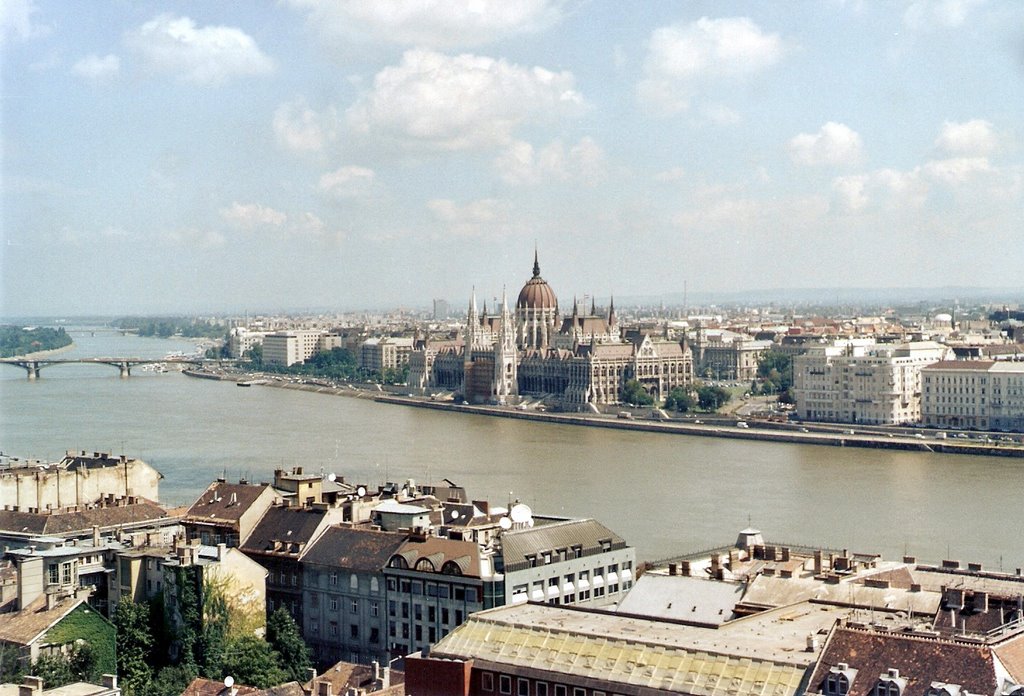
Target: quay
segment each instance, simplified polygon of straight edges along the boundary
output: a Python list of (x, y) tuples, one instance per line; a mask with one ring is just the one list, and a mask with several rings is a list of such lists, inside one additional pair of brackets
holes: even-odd
[[(300, 381), (260, 379), (259, 385), (325, 394), (368, 399), (381, 403), (469, 414), (570, 425), (692, 436), (843, 447), (932, 452), (936, 453), (1024, 458), (1024, 445), (1016, 434), (1014, 442), (984, 442), (973, 440), (925, 438), (923, 434), (909, 435), (885, 432), (882, 428), (861, 431), (862, 426), (808, 423), (799, 425), (772, 423), (750, 420), (747, 427), (737, 427), (737, 420), (704, 413), (692, 420), (659, 420), (642, 418), (631, 414), (631, 418), (621, 418), (616, 415), (544, 412), (491, 405), (466, 405), (386, 393), (371, 387), (363, 388), (352, 385), (340, 386), (316, 379)], [(196, 370), (184, 370), (186, 376), (237, 382), (246, 381), (254, 384), (252, 376)], [(830, 432), (823, 428), (829, 428), (840, 432)]]

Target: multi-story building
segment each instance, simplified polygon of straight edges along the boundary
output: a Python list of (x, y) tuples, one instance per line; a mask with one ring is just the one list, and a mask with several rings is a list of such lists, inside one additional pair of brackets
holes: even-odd
[(805, 420), (870, 424), (899, 424), (916, 423), (921, 420), (921, 370), (926, 366), (937, 362), (947, 355), (947, 348), (933, 342), (913, 342), (896, 345), (860, 345), (848, 343), (811, 347), (805, 354), (793, 357), (794, 389), (798, 417)]
[(929, 427), (1017, 431), (1024, 432), (1024, 363), (980, 360), (966, 361), (939, 361), (922, 369), (922, 422)]
[(517, 604), (531, 601), (559, 605), (600, 606), (615, 603), (631, 588), (634, 580), (635, 550), (620, 537), (593, 518), (561, 521), (506, 531), (500, 535), (499, 569), (504, 573), (504, 595), (501, 604)]
[(321, 349), (322, 337), (326, 335), (325, 331), (315, 330), (291, 330), (271, 333), (265, 336), (263, 342), (263, 363), (271, 365), (289, 366), (298, 363), (303, 363)]
[(244, 327), (235, 327), (230, 330), (228, 334), (228, 350), (231, 358), (239, 359), (243, 357), (256, 346), (262, 346), (267, 332), (261, 331), (251, 331)]
[(267, 510), (260, 521), (242, 545), (241, 550), (268, 570), (266, 589), (266, 608), (269, 615), (279, 608), (284, 608), (291, 614), (297, 625), (303, 626), (303, 585), (304, 575), (301, 562), (315, 540), (331, 525), (342, 522), (343, 509), (317, 503), (306, 507), (274, 506)]
[(182, 522), (188, 541), (197, 540), (206, 545), (225, 544), (229, 547), (238, 547), (245, 540), (268, 509), (282, 500), (281, 493), (268, 484), (259, 485), (243, 483), (234, 484), (220, 479), (211, 484), (207, 489), (191, 506)]
[(305, 622), (302, 631), (306, 643), (310, 646), (314, 662), (320, 665), (333, 664), (341, 660), (365, 664), (375, 661), (386, 665), (390, 658), (385, 581), (383, 571), (388, 562), (406, 540), (406, 534), (385, 532), (346, 526), (329, 527), (315, 543), (303, 559), (303, 595)]
[(766, 351), (772, 348), (773, 342), (766, 340), (757, 340), (748, 335), (722, 330), (698, 329), (692, 345), (696, 374), (710, 379), (725, 380), (750, 381), (756, 378), (759, 360)]
[(410, 534), (391, 558), (384, 570), (387, 592), (388, 644), (394, 657), (426, 649), (461, 624), (473, 612), (502, 604), (503, 596), (501, 578), (495, 571), (493, 555), (474, 542), (454, 540), (420, 534)]
[(690, 384), (693, 379), (693, 357), (686, 341), (659, 340), (646, 331), (624, 335), (615, 313), (614, 302), (610, 302), (607, 315), (599, 315), (593, 304), (590, 315), (582, 316), (575, 301), (572, 315), (562, 320), (554, 291), (540, 275), (539, 264), (535, 256), (533, 275), (521, 289), (512, 312), (503, 300), (500, 314), (478, 313), (475, 295), (470, 301), (462, 341), (420, 342), (410, 359), (409, 386), (419, 390), (448, 390), (462, 394), (468, 402), (512, 403), (524, 395), (544, 396), (569, 409), (581, 410), (599, 405), (618, 403), (627, 381), (636, 380), (656, 399), (663, 399), (673, 388)]
[(360, 345), (359, 356), (359, 367), (367, 372), (380, 374), (386, 369), (399, 369), (408, 364), (413, 349), (414, 339), (410, 337), (378, 337), (368, 339)]

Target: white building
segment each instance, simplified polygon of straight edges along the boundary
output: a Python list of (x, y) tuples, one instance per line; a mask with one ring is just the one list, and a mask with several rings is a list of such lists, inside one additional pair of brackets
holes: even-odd
[(921, 369), (943, 359), (949, 353), (946, 347), (933, 342), (913, 342), (894, 345), (867, 345), (850, 343), (811, 347), (806, 354), (794, 357), (794, 389), (798, 417), (805, 420), (869, 424), (896, 424), (915, 423), (921, 421)]
[(1024, 362), (971, 361), (941, 361), (923, 369), (922, 417), (924, 424), (932, 427), (995, 430), (1024, 431)]
[(381, 373), (385, 369), (398, 369), (409, 363), (410, 356), (414, 346), (414, 339), (410, 337), (375, 337), (367, 340), (360, 344), (359, 357), (359, 365), (361, 369), (371, 373)]
[(298, 363), (303, 363), (320, 350), (321, 339), (326, 335), (324, 331), (316, 330), (291, 330), (266, 334), (263, 343), (263, 363), (270, 365), (277, 365), (288, 366)]
[(247, 352), (257, 345), (262, 345), (267, 332), (255, 331), (250, 331), (243, 327), (235, 327), (230, 330), (228, 337), (228, 346), (230, 357), (237, 359), (244, 357)]

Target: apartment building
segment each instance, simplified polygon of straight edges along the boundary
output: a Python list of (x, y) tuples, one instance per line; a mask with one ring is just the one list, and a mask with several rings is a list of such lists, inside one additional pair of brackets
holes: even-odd
[(927, 367), (922, 371), (922, 422), (929, 427), (1014, 431), (1024, 432), (1024, 362), (974, 360), (970, 361), (941, 361)]
[(812, 347), (803, 355), (793, 357), (797, 417), (806, 420), (868, 424), (899, 424), (916, 423), (921, 420), (921, 372), (924, 367), (942, 360), (948, 353), (946, 346), (926, 341), (890, 345), (838, 342), (831, 345)]
[(324, 331), (316, 330), (291, 330), (266, 334), (263, 343), (263, 363), (270, 365), (288, 366), (299, 363), (303, 363), (322, 349), (323, 338), (327, 335)]

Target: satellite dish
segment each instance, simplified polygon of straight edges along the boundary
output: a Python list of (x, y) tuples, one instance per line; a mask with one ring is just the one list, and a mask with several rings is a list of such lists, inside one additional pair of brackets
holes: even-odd
[(366, 488), (363, 486), (359, 486), (356, 491), (358, 496), (362, 497), (366, 495)]
[(505, 530), (509, 530), (512, 526), (512, 520), (508, 517), (502, 517), (499, 521), (499, 525), (501, 529)]
[(327, 478), (330, 482), (334, 482), (336, 479), (336, 474), (334, 473), (330, 473)]
[(520, 524), (528, 522), (532, 517), (532, 510), (527, 504), (516, 504), (511, 508), (510, 513), (511, 521)]
[(227, 676), (226, 676), (224, 680), (224, 684), (226, 688), (231, 688), (234, 684), (234, 680), (233, 676), (229, 675)]

